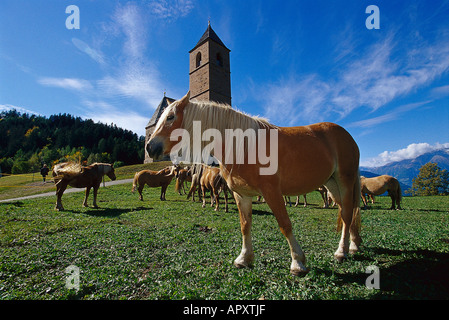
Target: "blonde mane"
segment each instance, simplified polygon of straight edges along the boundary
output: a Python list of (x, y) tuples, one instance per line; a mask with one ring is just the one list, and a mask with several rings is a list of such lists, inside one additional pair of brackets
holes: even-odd
[(67, 162), (67, 163), (62, 165), (62, 166), (57, 168), (58, 172), (59, 173), (63, 173), (69, 175), (73, 175), (81, 173), (82, 169), (82, 168), (81, 164), (74, 162)]
[(262, 129), (274, 129), (278, 127), (269, 123), (267, 119), (256, 116), (252, 116), (232, 108), (231, 106), (214, 102), (191, 100), (184, 110), (182, 127), (191, 133), (193, 128), (193, 121), (201, 121), (202, 131), (211, 128), (217, 129), (224, 137), (225, 129), (241, 129), (244, 131), (251, 128), (255, 130)]

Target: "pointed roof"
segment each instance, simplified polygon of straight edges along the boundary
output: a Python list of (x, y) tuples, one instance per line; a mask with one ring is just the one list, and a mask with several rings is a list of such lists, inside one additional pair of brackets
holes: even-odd
[(164, 94), (164, 96), (156, 109), (153, 115), (149, 121), (146, 127), (147, 128), (156, 125), (160, 117), (164, 111), (166, 107), (175, 101), (177, 100), (167, 97)]
[(230, 51), (224, 44), (212, 28), (210, 24), (209, 22), (208, 27), (198, 42), (193, 49), (188, 52), (190, 53), (209, 39), (213, 41), (227, 49), (229, 51)]

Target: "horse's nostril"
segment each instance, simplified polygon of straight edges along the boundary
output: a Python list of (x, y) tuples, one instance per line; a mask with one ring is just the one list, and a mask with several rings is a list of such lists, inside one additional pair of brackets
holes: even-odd
[(151, 158), (156, 158), (162, 154), (162, 143), (158, 141), (154, 140), (150, 140), (147, 145), (146, 148), (146, 149), (148, 153)]

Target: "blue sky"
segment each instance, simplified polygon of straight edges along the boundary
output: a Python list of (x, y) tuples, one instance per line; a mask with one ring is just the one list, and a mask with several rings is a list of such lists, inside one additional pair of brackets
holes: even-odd
[[(328, 121), (340, 124), (353, 135), (361, 151), (361, 164), (373, 166), (416, 156), (424, 152), (449, 146), (449, 0), (416, 1), (345, 0), (337, 1), (231, 1), (171, 0), (142, 1), (70, 0), (0, 0), (0, 110), (14, 108), (47, 116), (58, 113), (68, 113), (106, 123), (113, 123), (143, 135), (145, 126), (166, 90), (167, 97), (180, 98), (188, 91), (188, 54), (206, 29), (209, 18), (214, 30), (231, 51), (231, 81), (233, 106), (248, 113), (267, 117), (271, 122), (281, 126), (293, 126)], [(66, 29), (66, 8), (76, 4), (80, 13), (80, 29)], [(379, 7), (380, 29), (367, 29), (364, 22), (371, 14), (364, 12), (370, 4)]]

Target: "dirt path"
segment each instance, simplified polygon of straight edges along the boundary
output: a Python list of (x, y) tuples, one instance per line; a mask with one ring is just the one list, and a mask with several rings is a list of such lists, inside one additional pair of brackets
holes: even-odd
[[(34, 198), (51, 196), (55, 196), (55, 191), (51, 191), (53, 192), (49, 192), (38, 194), (27, 196), (15, 198), (0, 200), (0, 202), (11, 202), (29, 199)], [(105, 182), (105, 186), (117, 185), (122, 184), (128, 183), (132, 183), (133, 179), (131, 178), (132, 179), (127, 179), (111, 181)], [(72, 189), (68, 189), (63, 193), (67, 194), (65, 193), (81, 192), (85, 190), (85, 188), (70, 188)]]

